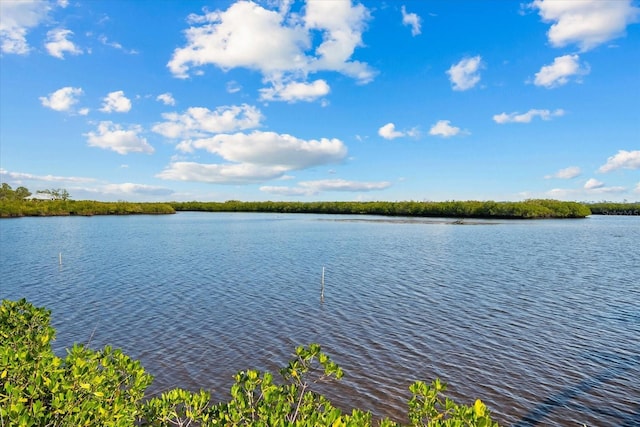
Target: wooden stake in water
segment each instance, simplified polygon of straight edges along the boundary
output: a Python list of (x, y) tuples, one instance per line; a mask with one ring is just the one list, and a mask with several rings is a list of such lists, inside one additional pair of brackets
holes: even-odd
[(324, 286), (325, 272), (325, 268), (323, 265), (322, 270), (321, 288), (321, 302), (324, 302)]
[(62, 265), (62, 254), (60, 251), (59, 256), (59, 265)]

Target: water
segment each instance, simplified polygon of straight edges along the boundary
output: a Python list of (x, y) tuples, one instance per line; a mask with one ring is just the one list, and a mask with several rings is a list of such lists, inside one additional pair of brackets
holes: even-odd
[[(0, 221), (0, 298), (22, 299), (53, 310), (52, 321), (58, 332), (54, 348), (59, 355), (74, 342), (90, 343), (95, 349), (110, 344), (139, 359), (156, 380), (148, 392), (156, 394), (173, 387), (210, 390), (216, 401), (227, 400), (233, 374), (242, 369), (255, 368), (275, 372), (288, 361), (296, 345), (318, 342), (346, 372), (343, 381), (322, 390), (344, 409), (359, 407), (403, 422), (412, 381), (439, 378), (449, 384), (449, 396), (466, 403), (482, 397), (502, 426), (640, 426), (640, 217), (591, 217), (583, 220), (483, 221), (466, 225), (451, 225), (449, 220), (340, 216), (221, 213), (182, 213), (167, 216), (21, 218)], [(324, 303), (319, 302), (322, 267), (326, 268)]]

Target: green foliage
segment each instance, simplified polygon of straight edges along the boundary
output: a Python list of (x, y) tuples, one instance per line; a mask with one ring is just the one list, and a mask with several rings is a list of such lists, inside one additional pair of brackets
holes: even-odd
[(19, 187), (14, 190), (7, 183), (3, 183), (0, 187), (0, 201), (15, 200), (22, 200), (30, 196), (31, 196), (31, 192), (26, 188), (22, 186)]
[(447, 387), (437, 379), (430, 385), (418, 380), (409, 387), (413, 395), (409, 402), (409, 418), (412, 426), (444, 427), (463, 426), (494, 427), (499, 426), (491, 418), (486, 405), (479, 399), (471, 406), (459, 405), (452, 400), (442, 396)]
[(602, 215), (640, 215), (640, 202), (632, 203), (601, 202), (599, 203), (591, 203), (587, 205), (591, 210), (593, 214)]
[[(575, 202), (566, 202), (544, 199), (534, 199), (521, 202), (470, 201), (418, 202), (414, 201), (392, 202), (377, 201), (372, 202), (244, 202), (233, 200), (222, 202), (197, 202), (147, 203), (80, 201), (70, 201), (68, 192), (62, 189), (41, 190), (37, 193), (49, 195), (50, 200), (26, 200), (31, 193), (24, 187), (20, 187), (14, 191), (6, 182), (0, 189), (0, 217), (74, 215), (168, 214), (177, 211), (238, 212), (314, 213), (323, 214), (357, 214), (416, 217), (487, 218), (512, 219), (556, 218), (584, 218), (592, 213), (588, 206)], [(612, 209), (608, 213), (623, 212), (620, 208)], [(637, 203), (633, 208), (637, 215), (640, 208)]]
[(544, 218), (582, 218), (587, 216), (591, 213), (588, 207), (580, 203), (541, 199), (519, 202), (467, 201), (427, 202), (406, 201), (402, 202), (299, 202), (242, 202), (233, 200), (222, 203), (216, 202), (172, 202), (173, 209), (180, 211), (241, 212), (313, 213), (326, 214), (360, 214), (394, 216), (427, 217), (480, 218), (521, 219)]
[(81, 216), (104, 215), (158, 214), (172, 214), (176, 212), (169, 204), (163, 203), (153, 203), (109, 202), (65, 200), (59, 200), (0, 200), (0, 217), (43, 216), (62, 216), (73, 215)]
[(50, 344), (56, 334), (49, 324), (50, 312), (44, 309), (34, 307), (23, 299), (16, 302), (4, 300), (0, 309), (0, 377), (2, 384), (0, 391), (0, 418), (3, 426), (8, 419), (8, 425), (25, 426), (41, 426), (45, 425), (64, 426), (132, 426), (140, 414), (140, 405), (144, 390), (151, 382), (151, 376), (145, 373), (139, 362), (131, 359), (120, 351), (107, 347), (98, 351), (88, 349), (81, 345), (75, 345), (64, 359), (55, 356)]
[[(0, 425), (21, 426), (226, 426), (325, 426), (340, 427), (373, 425), (370, 413), (356, 408), (346, 415), (324, 396), (314, 391), (314, 384), (341, 379), (342, 369), (316, 344), (296, 348), (294, 356), (280, 371), (281, 379), (277, 383), (271, 373), (248, 370), (236, 374), (228, 402), (213, 403), (206, 391), (193, 392), (181, 389), (173, 389), (150, 399), (144, 399), (144, 392), (152, 380), (137, 361), (108, 346), (96, 351), (75, 344), (64, 359), (55, 356), (50, 346), (56, 331), (49, 325), (50, 312), (43, 308), (36, 308), (23, 299), (16, 302), (4, 300), (0, 308)], [(469, 406), (458, 404), (443, 395), (445, 385), (436, 380), (429, 386), (419, 380), (409, 387), (414, 397), (408, 402), (410, 426), (468, 426), (495, 427), (488, 410), (480, 400)], [(377, 423), (380, 427), (400, 427), (398, 423), (384, 418)]]

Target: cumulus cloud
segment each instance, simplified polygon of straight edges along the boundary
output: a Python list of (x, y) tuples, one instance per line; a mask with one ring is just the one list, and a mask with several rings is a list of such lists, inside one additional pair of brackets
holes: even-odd
[(195, 140), (190, 144), (193, 148), (202, 149), (220, 156), (229, 162), (246, 163), (267, 166), (275, 166), (290, 170), (303, 169), (320, 165), (338, 162), (346, 156), (347, 150), (341, 140), (324, 138), (317, 140), (303, 140), (287, 134), (281, 134), (269, 132), (254, 131), (250, 133), (220, 134), (212, 137)]
[(599, 168), (597, 172), (606, 173), (619, 169), (640, 169), (640, 150), (630, 151), (623, 150), (619, 150), (615, 155), (608, 158), (606, 163)]
[(44, 0), (23, 0), (21, 1), (0, 1), (0, 49), (3, 53), (25, 55), (30, 51), (30, 47), (27, 42), (26, 37), (29, 30), (38, 26), (45, 20), (51, 8), (50, 4)]
[(362, 34), (370, 17), (368, 9), (362, 4), (351, 5), (351, 1), (334, 2), (330, 1), (315, 1), (306, 3), (304, 22), (308, 38), (311, 31), (320, 31), (323, 35), (323, 41), (315, 50), (315, 56), (306, 57), (307, 64), (306, 69), (311, 72), (324, 71), (335, 71), (356, 79), (361, 83), (369, 83), (373, 78), (375, 73), (367, 64), (357, 61), (349, 61), (356, 48), (362, 46)]
[(522, 114), (516, 112), (512, 113), (502, 113), (493, 116), (493, 120), (497, 123), (501, 124), (510, 123), (530, 123), (535, 117), (539, 117), (543, 120), (549, 120), (554, 117), (564, 116), (564, 110), (560, 109), (556, 109), (554, 112), (547, 109), (542, 110), (538, 109), (532, 109), (527, 112)]
[(271, 132), (255, 131), (251, 133), (219, 134), (209, 138), (202, 138), (180, 145), (183, 151), (203, 150), (221, 157), (226, 163), (205, 164), (192, 162), (173, 162), (158, 177), (165, 179), (219, 183), (238, 183), (260, 182), (281, 177), (290, 171), (304, 169), (321, 165), (340, 162), (346, 157), (347, 151), (346, 146), (338, 139), (303, 140), (290, 135)]
[(165, 105), (175, 106), (176, 102), (171, 93), (167, 92), (168, 93), (164, 93), (157, 96), (156, 100), (161, 102)]
[(572, 76), (580, 77), (589, 73), (591, 69), (586, 65), (581, 65), (579, 61), (579, 56), (576, 54), (572, 55), (566, 55), (555, 58), (552, 64), (543, 66), (539, 72), (535, 74), (534, 84), (537, 86), (542, 86), (548, 88), (554, 88), (565, 84), (569, 82)]
[(440, 120), (430, 128), (429, 134), (433, 136), (439, 136), (447, 138), (461, 134), (469, 133), (464, 131), (458, 127), (452, 126), (449, 120)]
[[(51, 93), (46, 97), (40, 97), (39, 99), (42, 105), (53, 110), (63, 112), (72, 112), (74, 104), (77, 104), (79, 96), (83, 95), (83, 90), (80, 88), (68, 87), (64, 87)], [(81, 113), (85, 111), (88, 112), (88, 110), (83, 109)]]
[(605, 184), (604, 183), (593, 178), (591, 178), (585, 182), (584, 187), (585, 189), (590, 190), (601, 188), (605, 186)]
[(616, 38), (623, 36), (627, 25), (637, 21), (640, 10), (632, 5), (632, 0), (603, 1), (599, 0), (536, 0), (528, 5), (532, 8), (537, 9), (544, 22), (553, 22), (547, 34), (550, 43), (555, 47), (563, 47), (570, 44), (577, 44), (582, 51), (586, 51)]
[(108, 113), (114, 112), (125, 113), (130, 111), (132, 105), (130, 100), (125, 96), (123, 91), (115, 91), (108, 94), (103, 100), (103, 107), (99, 110)]
[(229, 132), (259, 127), (264, 115), (254, 106), (244, 104), (239, 106), (222, 106), (213, 111), (203, 107), (190, 107), (182, 114), (174, 113), (165, 113), (161, 115), (166, 121), (153, 126), (152, 131), (172, 139), (183, 139), (207, 136), (211, 134)]
[(286, 101), (291, 103), (298, 101), (313, 101), (326, 95), (330, 92), (330, 88), (325, 80), (320, 79), (310, 83), (302, 82), (297, 82), (283, 83), (278, 81), (274, 82), (273, 87), (260, 89), (260, 99), (268, 101)]
[(395, 139), (400, 137), (411, 136), (417, 136), (418, 132), (415, 128), (407, 131), (400, 131), (396, 130), (394, 123), (387, 123), (387, 124), (378, 129), (378, 134), (382, 137), (389, 140)]
[(391, 186), (391, 183), (386, 181), (376, 182), (349, 181), (341, 179), (330, 179), (326, 180), (306, 181), (300, 181), (296, 187), (276, 186), (261, 186), (260, 190), (268, 193), (286, 196), (306, 196), (315, 195), (322, 192), (331, 191), (356, 192), (367, 192), (385, 189)]
[(546, 175), (544, 179), (550, 179), (554, 178), (561, 179), (570, 179), (579, 176), (581, 173), (581, 169), (576, 166), (573, 166), (558, 170), (557, 172), (551, 175)]
[(412, 37), (421, 34), (421, 19), (417, 14), (413, 13), (406, 13), (406, 7), (403, 5), (401, 8), (402, 17), (402, 21), (403, 25), (412, 27), (411, 28)]
[[(173, 75), (179, 78), (187, 78), (194, 70), (206, 65), (213, 65), (225, 70), (240, 67), (259, 71), (267, 82), (277, 89), (278, 85), (288, 86), (293, 81), (303, 83), (309, 73), (324, 71), (334, 71), (356, 79), (360, 83), (366, 83), (372, 80), (375, 73), (367, 64), (351, 59), (356, 48), (362, 45), (362, 34), (370, 14), (362, 4), (352, 5), (350, 1), (316, 1), (306, 3), (304, 15), (292, 14), (287, 6), (277, 10), (268, 9), (252, 1), (237, 1), (224, 11), (219, 10), (201, 15), (190, 15), (188, 21), (191, 27), (185, 31), (186, 46), (175, 49), (167, 65)], [(309, 100), (308, 95), (300, 98), (273, 95), (275, 100)], [(314, 47), (315, 34), (321, 34), (321, 40)], [(311, 88), (325, 90), (317, 84)]]
[(640, 194), (640, 183), (639, 181), (636, 185), (635, 190), (634, 188), (634, 193)]
[(449, 75), (453, 90), (462, 91), (473, 88), (480, 80), (479, 72), (483, 65), (481, 56), (478, 55), (470, 58), (465, 58), (456, 64), (452, 65), (446, 73)]
[(404, 134), (403, 133), (395, 130), (395, 125), (392, 123), (388, 123), (380, 128), (377, 133), (384, 138), (389, 140), (404, 136)]
[(58, 28), (59, 29), (50, 30), (47, 34), (47, 42), (45, 43), (45, 47), (50, 55), (63, 60), (65, 52), (74, 55), (78, 55), (83, 53), (81, 49), (79, 48), (69, 39), (74, 33), (68, 29)]
[(245, 163), (241, 164), (206, 164), (194, 162), (172, 162), (160, 173), (156, 175), (156, 177), (167, 180), (198, 182), (221, 184), (247, 184), (266, 181), (272, 179), (277, 178), (283, 174), (285, 170), (276, 166), (264, 166)]
[(146, 139), (140, 135), (143, 131), (142, 127), (138, 125), (131, 126), (127, 129), (123, 129), (121, 125), (108, 121), (103, 121), (99, 123), (96, 131), (85, 134), (89, 146), (91, 146), (114, 151), (122, 155), (139, 152), (140, 153), (146, 153), (150, 154), (154, 152), (154, 148), (148, 143)]

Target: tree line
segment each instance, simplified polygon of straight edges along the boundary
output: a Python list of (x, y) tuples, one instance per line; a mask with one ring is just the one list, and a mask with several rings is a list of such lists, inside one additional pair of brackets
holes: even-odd
[(640, 215), (640, 202), (632, 203), (604, 202), (597, 203), (591, 203), (587, 206), (592, 210), (592, 214), (599, 215)]
[(168, 214), (180, 211), (229, 212), (304, 213), (327, 214), (350, 214), (419, 217), (479, 218), (496, 219), (583, 218), (590, 215), (640, 215), (640, 203), (617, 203), (613, 202), (585, 203), (571, 202), (548, 199), (531, 199), (517, 202), (497, 201), (395, 201), (342, 202), (334, 201), (302, 202), (296, 201), (248, 201), (230, 200), (223, 202), (202, 202), (198, 201), (146, 203), (128, 202), (102, 202), (86, 200), (73, 201), (66, 189), (38, 190), (37, 194), (44, 195), (47, 199), (33, 198), (31, 193), (26, 187), (19, 187), (14, 190), (4, 182), (0, 188), (0, 217), (78, 215)]
[(223, 202), (172, 202), (171, 206), (177, 211), (240, 212), (308, 213), (327, 214), (352, 214), (421, 217), (484, 218), (510, 219), (557, 218), (583, 218), (591, 214), (590, 208), (580, 203), (574, 202), (566, 202), (544, 199), (535, 199), (519, 202), (468, 201), (423, 202), (415, 201), (392, 202), (382, 201), (360, 202), (245, 202), (234, 200)]
[(4, 183), (0, 187), (0, 218), (31, 216), (63, 216), (74, 215), (81, 216), (104, 215), (158, 214), (172, 214), (176, 212), (168, 203), (141, 203), (120, 201), (116, 202), (103, 202), (87, 200), (71, 200), (68, 191), (64, 189), (51, 189), (37, 191), (37, 194), (42, 194), (46, 198), (31, 198), (32, 194), (26, 187), (19, 187), (14, 190), (8, 184)]

